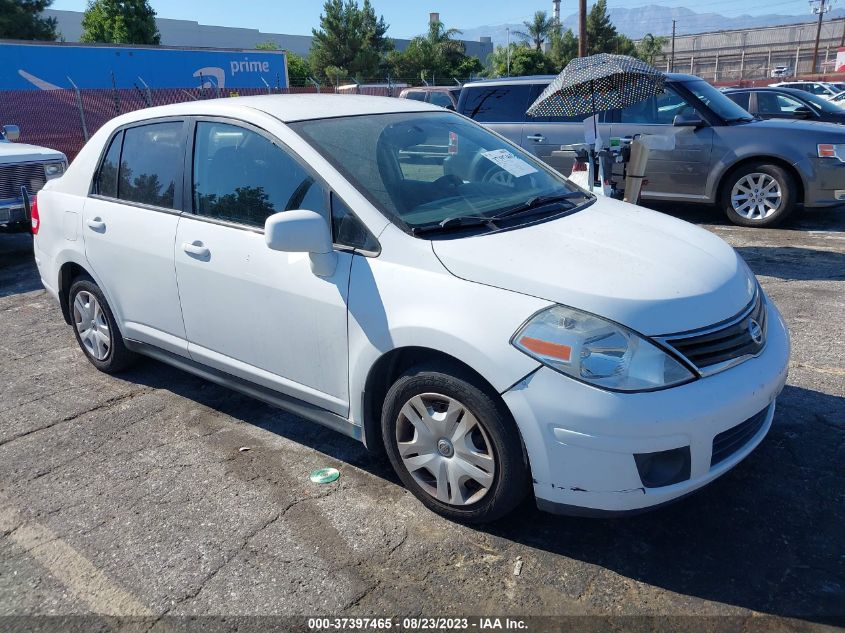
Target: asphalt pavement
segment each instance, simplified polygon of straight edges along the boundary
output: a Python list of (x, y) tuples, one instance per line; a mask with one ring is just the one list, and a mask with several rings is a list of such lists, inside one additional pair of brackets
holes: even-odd
[[(669, 620), (674, 631), (703, 622), (735, 622), (738, 630), (817, 630), (845, 621), (845, 210), (805, 213), (783, 229), (759, 230), (728, 226), (711, 210), (684, 209), (675, 213), (719, 234), (739, 250), (782, 311), (791, 330), (793, 350), (788, 383), (779, 400), (772, 430), (758, 449), (726, 476), (681, 502), (644, 515), (605, 520), (558, 517), (541, 513), (528, 502), (509, 518), (481, 529), (457, 525), (430, 513), (403, 488), (385, 460), (373, 457), (358, 443), (289, 414), (148, 359), (116, 378), (99, 373), (85, 360), (53, 300), (41, 287), (26, 234), (0, 236), (0, 630), (124, 630), (133, 621), (139, 630), (167, 630), (194, 622), (187, 616), (220, 616), (213, 621), (227, 630), (238, 629), (239, 616), (367, 615), (372, 616), (614, 616), (613, 624)], [(309, 471), (326, 465), (340, 469), (341, 479), (324, 487), (309, 482)], [(265, 624), (304, 620), (257, 619)]]

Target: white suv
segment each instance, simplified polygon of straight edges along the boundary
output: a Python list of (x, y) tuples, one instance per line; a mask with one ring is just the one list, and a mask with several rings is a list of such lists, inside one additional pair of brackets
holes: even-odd
[(36, 194), (47, 181), (61, 176), (66, 168), (67, 160), (64, 154), (55, 150), (23, 143), (16, 143), (20, 133), (19, 127), (13, 125), (0, 126), (0, 228), (9, 228), (26, 227), (27, 221), (22, 190), (25, 188), (29, 194)]
[(88, 359), (101, 371), (116, 372), (142, 353), (300, 414), (387, 452), (401, 480), (430, 508), (458, 521), (489, 521), (511, 510), (532, 490), (539, 506), (548, 510), (599, 514), (639, 510), (681, 497), (720, 476), (750, 453), (768, 432), (787, 372), (789, 341), (784, 322), (736, 251), (713, 234), (677, 219), (584, 192), (520, 148), (464, 117), (418, 101), (361, 96), (297, 95), (199, 101), (134, 112), (113, 120), (96, 133), (60, 180), (49, 183), (38, 197), (32, 217), (36, 259), (43, 284), (54, 295)]

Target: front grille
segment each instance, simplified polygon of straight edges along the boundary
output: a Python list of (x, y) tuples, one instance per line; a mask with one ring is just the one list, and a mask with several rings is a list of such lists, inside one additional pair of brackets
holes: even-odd
[(769, 409), (768, 407), (747, 420), (717, 435), (713, 441), (711, 463), (711, 468), (728, 458), (746, 445), (759, 431), (765, 422)]
[[(718, 368), (713, 367), (724, 363), (728, 364), (757, 354), (765, 347), (766, 325), (766, 309), (762, 291), (758, 288), (752, 301), (744, 310), (731, 319), (716, 326), (688, 333), (672, 335), (661, 339), (704, 373), (710, 373)], [(759, 340), (755, 340), (754, 334), (759, 334)]]
[(44, 185), (46, 181), (43, 163), (26, 163), (22, 164), (14, 164), (0, 165), (0, 199), (21, 197), (21, 189), (24, 185), (30, 193), (37, 193)]

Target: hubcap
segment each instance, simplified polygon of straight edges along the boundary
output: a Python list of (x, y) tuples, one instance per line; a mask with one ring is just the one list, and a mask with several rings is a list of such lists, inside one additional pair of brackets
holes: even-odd
[(776, 212), (781, 206), (783, 202), (782, 190), (779, 182), (769, 174), (759, 173), (751, 173), (741, 178), (734, 186), (731, 193), (731, 204), (734, 211), (741, 216), (750, 220), (762, 220)]
[(513, 175), (503, 170), (498, 170), (488, 175), (486, 179), (487, 182), (512, 188), (515, 187), (515, 180)]
[(488, 492), (494, 481), (496, 458), (487, 432), (470, 410), (457, 400), (441, 394), (427, 393), (410, 398), (402, 408), (396, 422), (396, 439), (402, 462), (415, 480), (428, 494), (444, 503), (461, 506), (477, 502)]
[(82, 291), (76, 294), (73, 305), (73, 319), (82, 345), (91, 356), (100, 361), (105, 360), (111, 348), (111, 337), (107, 319), (96, 297), (87, 291)]

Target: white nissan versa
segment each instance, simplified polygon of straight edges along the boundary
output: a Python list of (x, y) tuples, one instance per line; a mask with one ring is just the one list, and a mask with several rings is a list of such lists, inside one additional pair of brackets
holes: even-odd
[(460, 115), (418, 101), (360, 96), (298, 95), (198, 101), (138, 111), (115, 119), (98, 131), (61, 178), (47, 183), (32, 210), (35, 255), (43, 284), (57, 299), (87, 358), (101, 371), (118, 372), (139, 352), (298, 413), (387, 452), (401, 480), (429, 509), (462, 521), (489, 521), (512, 510), (532, 488), (539, 507), (556, 512), (599, 514), (640, 510), (681, 497), (720, 476), (749, 454), (767, 433), (787, 372), (789, 345), (785, 323), (741, 258), (721, 239), (684, 221), (584, 192), (518, 147)]

